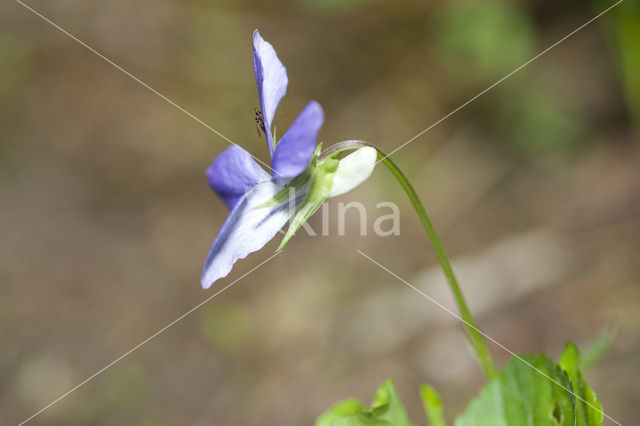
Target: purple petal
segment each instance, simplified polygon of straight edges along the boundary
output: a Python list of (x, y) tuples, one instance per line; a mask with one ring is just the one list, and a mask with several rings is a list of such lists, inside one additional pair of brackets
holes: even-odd
[(207, 289), (217, 280), (226, 276), (231, 270), (234, 263), (239, 259), (244, 258), (249, 254), (262, 248), (283, 228), (292, 215), (293, 211), (286, 202), (278, 206), (262, 207), (262, 205), (271, 199), (283, 187), (270, 181), (258, 183), (251, 191), (243, 195), (229, 215), (217, 236), (210, 250), (204, 265), (201, 277), (202, 288)]
[(272, 45), (264, 40), (261, 36), (257, 29), (253, 35), (253, 49), (254, 69), (256, 77), (261, 108), (264, 122), (267, 141), (270, 155), (273, 155), (275, 143), (271, 132), (271, 128), (277, 107), (280, 101), (284, 96), (286, 92), (288, 81), (286, 70), (280, 61)]
[(233, 209), (236, 204), (241, 197), (258, 183), (267, 180), (271, 180), (269, 174), (262, 169), (253, 159), (249, 153), (236, 145), (232, 145), (224, 151), (218, 155), (206, 171), (206, 175), (210, 185), (215, 192), (221, 197), (230, 209)]
[(314, 152), (318, 133), (324, 121), (324, 116), (322, 108), (317, 102), (311, 101), (305, 107), (278, 143), (272, 158), (272, 175), (276, 178), (289, 178), (297, 176), (305, 170)]

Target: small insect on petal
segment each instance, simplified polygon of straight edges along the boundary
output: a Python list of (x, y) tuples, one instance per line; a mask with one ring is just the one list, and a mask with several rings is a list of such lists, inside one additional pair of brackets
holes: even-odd
[(255, 119), (258, 136), (261, 137), (261, 131), (266, 134), (266, 130), (263, 115), (261, 110), (256, 106), (254, 106)]

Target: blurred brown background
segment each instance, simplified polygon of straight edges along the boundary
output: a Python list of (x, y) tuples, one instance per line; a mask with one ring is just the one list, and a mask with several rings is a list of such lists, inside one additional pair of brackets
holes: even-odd
[[(207, 186), (203, 170), (228, 143), (12, 0), (0, 6), (0, 425), (17, 424), (180, 315), (272, 255), (277, 241), (238, 264), (229, 277), (205, 293), (198, 284), (201, 264), (228, 211)], [(483, 330), (514, 351), (559, 354), (567, 339), (586, 347), (607, 325), (621, 327), (611, 350), (587, 377), (609, 415), (626, 425), (639, 424), (640, 312), (640, 185), (638, 132), (640, 121), (640, 5), (634, 0), (627, 1), (394, 155), (424, 198)], [(355, 252), (361, 250), (446, 305), (451, 304), (434, 257), (410, 204), (386, 170), (380, 168), (362, 187), (330, 203), (331, 236), (312, 238), (300, 233), (279, 256), (31, 421), (32, 425), (307, 425), (331, 403), (351, 395), (368, 402), (382, 380), (393, 378), (415, 422), (425, 424), (417, 393), (420, 382), (429, 381), (441, 392), (449, 420), (459, 413), (484, 382), (458, 325), (452, 317)], [(265, 142), (257, 137), (252, 111), (257, 101), (251, 54), (251, 33), (255, 27), (275, 46), (289, 73), (290, 87), (276, 117), (278, 129), (285, 129), (308, 99), (318, 99), (327, 116), (320, 138), (327, 144), (358, 137), (392, 150), (612, 4), (604, 1), (502, 1), (392, 2), (360, 0), (217, 1), (141, 0), (135, 1), (29, 0), (28, 4), (263, 160), (267, 160)], [(392, 201), (400, 205), (402, 216), (400, 237), (360, 236), (355, 213), (344, 238), (336, 236), (337, 201), (364, 201), (370, 217), (377, 217), (376, 202)], [(509, 355), (492, 346), (501, 366)]]

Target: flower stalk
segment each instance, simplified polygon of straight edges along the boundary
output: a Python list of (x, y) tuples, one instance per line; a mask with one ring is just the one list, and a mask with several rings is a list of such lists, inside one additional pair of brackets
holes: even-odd
[(358, 140), (349, 140), (334, 145), (322, 153), (321, 159), (341, 151), (358, 149), (364, 147), (371, 147), (376, 149), (379, 161), (386, 166), (402, 187), (408, 196), (421, 221), (449, 285), (465, 325), (470, 342), (480, 364), (488, 379), (496, 378), (497, 372), (492, 357), (467, 304), (448, 257), (437, 234), (428, 214), (419, 196), (405, 175), (392, 160), (376, 147), (366, 142)]

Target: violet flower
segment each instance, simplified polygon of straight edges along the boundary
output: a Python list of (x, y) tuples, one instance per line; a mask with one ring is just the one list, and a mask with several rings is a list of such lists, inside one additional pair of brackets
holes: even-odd
[(208, 288), (217, 280), (226, 276), (236, 261), (265, 246), (285, 225), (290, 224), (279, 250), (327, 198), (346, 193), (367, 179), (372, 172), (376, 161), (376, 152), (374, 148), (361, 148), (340, 161), (339, 157), (319, 158), (320, 146), (316, 147), (317, 136), (324, 120), (323, 110), (316, 101), (309, 101), (277, 144), (271, 130), (277, 107), (286, 92), (288, 81), (286, 70), (278, 58), (274, 48), (255, 30), (253, 36), (253, 57), (260, 104), (268, 147), (271, 158), (272, 176), (263, 170), (243, 148), (233, 145), (218, 155), (206, 172), (209, 183), (213, 189), (223, 200), (231, 211), (213, 243), (204, 265), (201, 277), (202, 288)]

